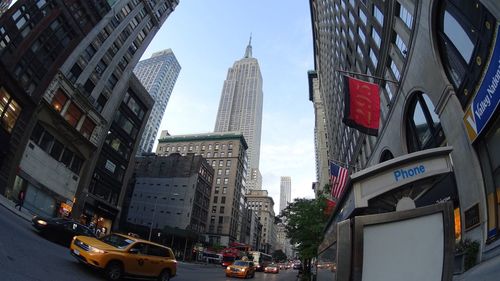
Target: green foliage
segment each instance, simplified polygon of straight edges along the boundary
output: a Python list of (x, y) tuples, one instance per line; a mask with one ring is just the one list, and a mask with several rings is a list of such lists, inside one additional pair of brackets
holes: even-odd
[(277, 250), (275, 251), (274, 251), (272, 255), (273, 259), (274, 260), (279, 262), (283, 262), (287, 260), (287, 257), (285, 253), (281, 250)]
[(324, 228), (328, 218), (324, 211), (327, 206), (325, 196), (321, 196), (316, 199), (296, 199), (291, 203), (280, 213), (279, 217), (282, 218), (285, 223), (285, 232), (292, 245), (295, 245), (301, 259), (309, 259), (316, 256), (318, 247), (322, 239)]
[(456, 252), (458, 253), (462, 253), (465, 255), (464, 266), (464, 270), (466, 271), (476, 265), (477, 261), (477, 257), (479, 249), (479, 242), (475, 241), (471, 241), (470, 239), (466, 239), (461, 241), (456, 245)]

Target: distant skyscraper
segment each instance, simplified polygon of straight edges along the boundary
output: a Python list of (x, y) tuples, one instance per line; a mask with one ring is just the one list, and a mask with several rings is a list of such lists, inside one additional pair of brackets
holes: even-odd
[(215, 127), (215, 132), (240, 131), (242, 132), (248, 144), (247, 189), (261, 189), (261, 175), (259, 169), (260, 145), (261, 137), (262, 115), (263, 102), (262, 79), (258, 60), (252, 57), (251, 37), (244, 56), (245, 57), (233, 63), (233, 67), (229, 68), (222, 92)]
[(280, 204), (279, 208), (280, 212), (287, 207), (288, 203), (292, 202), (291, 201), (291, 177), (287, 176), (283, 176), (281, 177), (280, 188)]
[(144, 131), (139, 147), (138, 154), (145, 152), (151, 152), (155, 143), (159, 128), (161, 122), (171, 94), (181, 69), (180, 65), (171, 49), (167, 49), (152, 54), (151, 58), (139, 62), (134, 70), (134, 72), (155, 101), (150, 117)]

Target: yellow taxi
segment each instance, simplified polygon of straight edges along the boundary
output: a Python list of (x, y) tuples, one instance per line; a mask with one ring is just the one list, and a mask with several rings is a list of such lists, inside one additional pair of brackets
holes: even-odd
[(154, 243), (131, 236), (114, 233), (98, 239), (85, 236), (75, 236), (70, 246), (70, 252), (77, 260), (94, 268), (102, 269), (109, 280), (120, 280), (123, 276), (140, 277), (152, 277), (157, 278), (162, 281), (166, 281), (175, 276), (177, 268), (177, 262), (171, 249), (162, 245)]
[(253, 262), (252, 261), (240, 260), (236, 260), (233, 264), (227, 267), (226, 266), (225, 272), (227, 277), (232, 277), (232, 276), (244, 278), (253, 278), (255, 275), (255, 266)]

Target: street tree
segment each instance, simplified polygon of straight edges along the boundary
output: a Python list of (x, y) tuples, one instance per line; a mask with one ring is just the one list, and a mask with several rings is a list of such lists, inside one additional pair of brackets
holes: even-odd
[(296, 199), (291, 203), (281, 212), (279, 216), (285, 223), (285, 232), (292, 245), (296, 245), (296, 249), (300, 258), (304, 261), (306, 273), (310, 270), (309, 263), (310, 259), (316, 256), (318, 248), (323, 236), (323, 231), (328, 218), (328, 214), (324, 212), (327, 206), (325, 195), (321, 194), (317, 199), (308, 199), (302, 198)]

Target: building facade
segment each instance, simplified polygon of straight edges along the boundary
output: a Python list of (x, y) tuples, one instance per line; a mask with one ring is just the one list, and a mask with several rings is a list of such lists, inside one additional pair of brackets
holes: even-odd
[(151, 96), (155, 102), (149, 119), (147, 123), (139, 145), (139, 154), (152, 152), (154, 144), (156, 140), (161, 122), (176, 81), (181, 69), (180, 65), (171, 49), (167, 49), (152, 54), (151, 58), (140, 61), (134, 69), (134, 73), (139, 79)]
[(282, 176), (280, 179), (280, 199), (279, 212), (280, 212), (286, 208), (291, 201), (291, 177), (287, 176)]
[(176, 152), (182, 155), (190, 153), (206, 158), (214, 170), (214, 178), (211, 193), (206, 233), (209, 244), (214, 245), (216, 244), (228, 246), (231, 242), (239, 242), (246, 235), (241, 233), (244, 216), (243, 210), (245, 205), (244, 194), (244, 188), (247, 144), (243, 135), (238, 132), (212, 133), (170, 136), (162, 132), (156, 152), (157, 154), (166, 156)]
[[(50, 215), (70, 215), (89, 224), (99, 224), (109, 230), (119, 216), (124, 187), (132, 172), (131, 165), (142, 129), (153, 103), (150, 97), (132, 72), (133, 68), (159, 28), (176, 6), (178, 1), (143, 2), (137, 0), (97, 1), (103, 5), (92, 8), (80, 9), (75, 0), (67, 13), (76, 23), (68, 28), (63, 20), (50, 23), (51, 17), (47, 18), (54, 37), (40, 37), (47, 46), (39, 50), (52, 53), (71, 51), (42, 83), (46, 87), (37, 88), (37, 77), (39, 69), (30, 57), (22, 57), (27, 63), (19, 79), (25, 90), (39, 98), (35, 103), (35, 112), (24, 127), (11, 162), (16, 168), (7, 170), (7, 192), (14, 193), (21, 189), (27, 189), (27, 199), (35, 212)], [(19, 18), (19, 23), (25, 22), (37, 5), (52, 7), (54, 2), (38, 1), (32, 7), (19, 0), (4, 16), (13, 13), (11, 18)], [(63, 32), (63, 30), (86, 30), (70, 48), (64, 48), (72, 37)], [(87, 14), (101, 17), (93, 22), (83, 15)], [(29, 50), (38, 50), (39, 45), (35, 40)], [(24, 29), (28, 35), (33, 25), (29, 24)], [(44, 169), (57, 172), (41, 173)], [(34, 161), (26, 161), (29, 156)], [(30, 197), (30, 192), (36, 196)]]
[[(329, 158), (342, 163), (352, 172), (360, 171), (355, 178), (360, 180), (370, 171), (362, 172), (367, 168), (378, 165), (381, 172), (397, 165), (410, 165), (441, 157), (450, 163), (452, 169), (440, 178), (428, 178), (426, 196), (419, 198), (420, 191), (414, 188), (410, 198), (416, 207), (451, 200), (455, 211), (455, 236), (457, 240), (470, 239), (480, 242), (480, 259), (487, 260), (499, 252), (500, 209), (498, 203), (499, 169), (500, 150), (498, 102), (500, 93), (497, 88), (498, 64), (500, 43), (498, 39), (500, 11), (500, 3), (489, 0), (466, 2), (453, 0), (435, 1), (333, 1), (311, 0), (315, 64), (326, 117)], [(378, 136), (368, 136), (342, 124), (343, 98), (342, 73), (336, 70), (351, 71), (386, 79), (365, 79), (380, 85), (380, 125)], [(394, 211), (398, 202), (408, 195), (409, 185), (392, 188), (370, 202), (375, 205), (392, 196), (391, 203), (377, 210)]]
[(313, 103), (315, 119), (314, 136), (315, 153), (316, 173), (316, 181), (313, 186), (316, 197), (325, 192), (325, 186), (329, 184), (330, 178), (329, 171), (328, 150), (326, 122), (326, 118), (324, 106), (320, 90), (319, 89), (319, 83), (318, 76), (316, 71), (308, 71), (309, 93), (309, 100)]
[(130, 189), (127, 193), (127, 198), (123, 206), (126, 213), (123, 217), (127, 224), (134, 227), (125, 227), (137, 233), (134, 229), (143, 229), (143, 237), (168, 241), (175, 252), (180, 252), (185, 257), (192, 251), (193, 245), (199, 242), (205, 242), (199, 240), (206, 231), (211, 188), (214, 174), (214, 170), (202, 156), (189, 153), (185, 156), (175, 153), (168, 156), (147, 155), (136, 158), (135, 173), (129, 185)]
[(267, 190), (248, 190), (246, 196), (249, 208), (257, 212), (262, 229), (260, 240), (260, 248), (257, 250), (270, 254), (275, 250), (277, 238), (276, 237), (277, 233), (276, 229), (274, 207), (274, 201), (272, 197), (268, 196)]
[(247, 172), (249, 175), (246, 186), (249, 189), (261, 189), (262, 178), (259, 168), (260, 150), (262, 119), (263, 102), (262, 77), (257, 59), (252, 57), (251, 38), (243, 58), (235, 62), (228, 72), (222, 91), (214, 131), (217, 132), (240, 131), (242, 132), (248, 144), (248, 163)]

